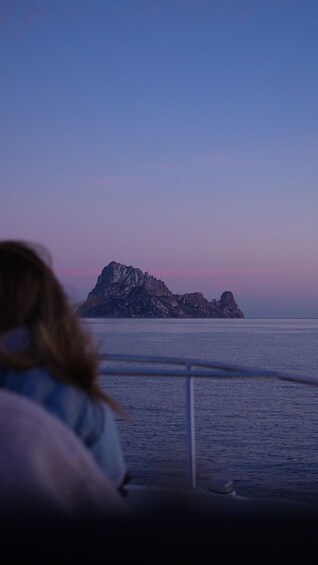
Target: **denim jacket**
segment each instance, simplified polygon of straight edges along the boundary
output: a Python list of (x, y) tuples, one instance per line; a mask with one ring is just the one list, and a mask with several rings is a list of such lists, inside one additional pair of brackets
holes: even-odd
[[(117, 429), (112, 412), (108, 405), (101, 400), (94, 401), (86, 392), (75, 386), (60, 381), (53, 377), (45, 367), (40, 366), (29, 370), (21, 371), (5, 367), (0, 367), (0, 388), (25, 396), (43, 406), (51, 413), (68, 425), (83, 442), (107, 476), (112, 482), (115, 488), (120, 488), (124, 482), (127, 472), (119, 440)], [(2, 341), (2, 347), (10, 351), (16, 351), (26, 346), (29, 338), (27, 332), (24, 328), (20, 328), (7, 334)]]

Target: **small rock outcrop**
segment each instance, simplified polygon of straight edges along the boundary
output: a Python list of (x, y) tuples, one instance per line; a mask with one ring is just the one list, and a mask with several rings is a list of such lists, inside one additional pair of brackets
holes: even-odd
[(134, 317), (155, 318), (244, 318), (244, 315), (236, 303), (232, 292), (228, 291), (223, 292), (220, 300), (208, 301), (200, 292), (188, 293), (182, 295), (174, 294), (168, 289), (164, 282), (136, 268), (113, 261), (103, 269), (97, 281), (95, 288), (89, 293), (86, 301), (78, 307), (77, 314), (81, 317), (97, 317), (130, 318)]

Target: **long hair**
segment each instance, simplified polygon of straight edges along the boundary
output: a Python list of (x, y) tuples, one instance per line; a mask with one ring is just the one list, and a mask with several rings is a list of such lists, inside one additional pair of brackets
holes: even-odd
[(25, 350), (13, 353), (0, 346), (0, 365), (5, 365), (20, 371), (44, 365), (54, 377), (84, 390), (87, 394), (96, 399), (103, 399), (115, 410), (121, 412), (120, 406), (101, 389), (98, 380), (98, 354), (91, 338), (82, 328), (50, 266), (50, 256), (46, 249), (39, 245), (35, 246), (18, 241), (0, 241), (0, 337), (16, 328), (27, 327), (31, 340)]

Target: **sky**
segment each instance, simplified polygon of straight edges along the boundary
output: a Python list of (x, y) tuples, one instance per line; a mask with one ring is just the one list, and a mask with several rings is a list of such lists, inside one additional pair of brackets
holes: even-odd
[(208, 299), (219, 299), (223, 291), (230, 290), (247, 318), (318, 318), (318, 185), (318, 0), (0, 0), (0, 192), (0, 239), (20, 239), (45, 245), (52, 255), (54, 271), (73, 301), (83, 301), (110, 260), (137, 267), (164, 281), (173, 293), (200, 292)]

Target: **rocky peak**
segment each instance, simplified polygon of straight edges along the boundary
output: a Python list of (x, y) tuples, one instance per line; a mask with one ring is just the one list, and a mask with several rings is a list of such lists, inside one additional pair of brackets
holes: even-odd
[(226, 305), (229, 306), (234, 305), (236, 304), (234, 298), (233, 293), (230, 291), (224, 291), (221, 296), (220, 301), (222, 305)]
[(103, 269), (101, 274), (98, 279), (97, 284), (103, 284), (107, 283), (112, 284), (131, 284), (136, 286), (140, 286), (140, 281), (142, 280), (144, 275), (140, 269), (136, 269), (131, 266), (127, 266), (113, 261)]
[(101, 274), (98, 278), (96, 286), (90, 294), (97, 296), (108, 296), (115, 293), (122, 292), (127, 295), (131, 290), (139, 287), (143, 288), (148, 292), (156, 296), (168, 296), (172, 294), (171, 292), (162, 281), (137, 268), (112, 261), (102, 270)]
[(239, 309), (237, 304), (231, 291), (224, 291), (221, 296), (220, 301), (216, 302), (216, 308), (223, 312), (224, 317), (244, 317), (243, 312)]

